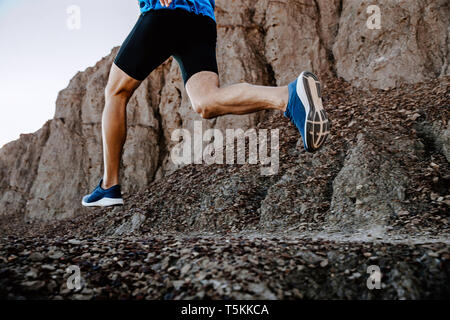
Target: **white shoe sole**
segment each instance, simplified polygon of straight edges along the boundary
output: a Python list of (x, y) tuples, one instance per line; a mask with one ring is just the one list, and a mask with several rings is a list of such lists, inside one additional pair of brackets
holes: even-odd
[(320, 83), (317, 77), (313, 74), (309, 72), (302, 72), (298, 78), (297, 83), (297, 95), (302, 102), (305, 108), (306, 116), (305, 126), (304, 128), (306, 144), (305, 149), (311, 152), (318, 150), (322, 146), (330, 132), (330, 126), (328, 118), (323, 107), (321, 96), (321, 92)]
[(90, 203), (86, 203), (83, 199), (82, 204), (82, 205), (86, 207), (101, 207), (116, 206), (123, 205), (124, 203), (123, 199), (105, 198), (103, 198), (95, 202)]

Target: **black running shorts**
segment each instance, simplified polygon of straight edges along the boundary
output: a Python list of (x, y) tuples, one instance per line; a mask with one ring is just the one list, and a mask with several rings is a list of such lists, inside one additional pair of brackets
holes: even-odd
[(135, 26), (121, 47), (114, 61), (117, 66), (132, 78), (142, 81), (156, 68), (171, 56), (175, 58), (179, 64), (185, 85), (191, 76), (201, 71), (210, 71), (218, 73), (216, 57), (216, 47), (217, 35), (216, 22), (210, 17), (196, 14), (181, 9), (169, 10), (151, 10), (145, 13), (141, 14)]

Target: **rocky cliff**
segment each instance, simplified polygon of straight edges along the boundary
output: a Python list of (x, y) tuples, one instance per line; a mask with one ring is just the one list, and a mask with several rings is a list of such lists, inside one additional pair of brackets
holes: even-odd
[[(218, 41), (218, 59), (222, 85), (243, 81), (266, 85), (287, 85), (301, 70), (308, 69), (323, 75), (336, 75), (359, 87), (389, 88), (402, 83), (416, 82), (448, 75), (449, 21), (449, 9), (447, 1), (411, 1), (394, 4), (390, 1), (378, 1), (381, 12), (381, 29), (370, 29), (365, 25), (370, 16), (366, 11), (370, 1), (286, 1), (265, 1), (217, 1)], [(108, 76), (109, 69), (117, 49), (113, 49), (112, 54), (74, 77), (67, 88), (59, 94), (54, 118), (39, 131), (6, 145), (0, 152), (0, 204), (2, 215), (20, 211), (28, 218), (48, 219), (70, 217), (81, 210), (79, 198), (97, 183), (102, 171), (100, 121), (104, 101), (103, 92)], [(174, 144), (170, 138), (173, 130), (180, 127), (192, 130), (193, 120), (201, 120), (192, 110), (182, 84), (177, 64), (170, 59), (155, 71), (142, 85), (131, 100), (128, 110), (129, 132), (123, 159), (123, 185), (126, 193), (145, 189), (149, 183), (177, 169), (167, 157)], [(216, 127), (220, 129), (238, 127), (245, 130), (255, 125), (265, 117), (264, 113), (240, 117), (228, 116), (204, 122), (204, 128)]]
[[(129, 131), (124, 153), (122, 177), (126, 206), (112, 210), (86, 210), (80, 207), (80, 197), (97, 184), (102, 171), (100, 120), (104, 101), (103, 92), (109, 69), (117, 49), (94, 66), (76, 75), (57, 98), (55, 116), (37, 132), (10, 143), (0, 149), (0, 231), (2, 235), (0, 274), (5, 275), (0, 295), (66, 297), (71, 293), (47, 278), (69, 263), (82, 264), (93, 277), (80, 298), (104, 296), (119, 297), (125, 292), (128, 297), (171, 298), (215, 297), (258, 298), (393, 298), (448, 297), (449, 254), (450, 112), (450, 83), (448, 62), (450, 9), (447, 0), (376, 1), (381, 13), (381, 29), (367, 28), (369, 0), (246, 1), (217, 1), (218, 41), (218, 58), (221, 85), (243, 81), (262, 85), (285, 85), (306, 68), (318, 73), (323, 81), (323, 98), (332, 120), (332, 135), (322, 150), (314, 154), (305, 154), (297, 130), (278, 113), (265, 112), (244, 116), (227, 116), (212, 120), (202, 120), (193, 112), (183, 87), (177, 64), (170, 59), (152, 73), (132, 98), (127, 111)], [(179, 168), (170, 161), (171, 133), (178, 128), (193, 130), (194, 121), (202, 121), (203, 128), (280, 129), (280, 168), (276, 175), (263, 176), (256, 165), (191, 165)], [(366, 271), (359, 268), (376, 262), (386, 268), (386, 289), (378, 294), (364, 292), (353, 286)], [(110, 273), (119, 274), (121, 288), (111, 289)], [(82, 250), (91, 246), (108, 257), (100, 262), (98, 254)], [(135, 281), (131, 283), (121, 272), (124, 262)], [(142, 289), (138, 284), (142, 273), (152, 282)], [(324, 282), (330, 272), (336, 275), (336, 282)], [(25, 273), (34, 270), (29, 281), (21, 282)], [(168, 271), (170, 282), (156, 275)], [(33, 248), (36, 254), (33, 260), (25, 247)], [(145, 250), (155, 251), (153, 255), (139, 256)], [(120, 268), (112, 259), (121, 260)], [(219, 275), (219, 282), (210, 279)]]

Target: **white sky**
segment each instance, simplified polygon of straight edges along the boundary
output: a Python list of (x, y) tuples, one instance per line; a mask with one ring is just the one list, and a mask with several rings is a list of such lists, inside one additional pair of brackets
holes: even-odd
[[(21, 133), (29, 133), (37, 130), (54, 115), (56, 97), (59, 91), (65, 88), (77, 71), (82, 71), (107, 55), (114, 46), (120, 45), (131, 30), (139, 14), (138, 2), (134, 0), (0, 0), (0, 147), (10, 141), (17, 139)], [(77, 5), (81, 10), (81, 28), (77, 30), (69, 30), (67, 23), (69, 16), (66, 9), (72, 5)]]

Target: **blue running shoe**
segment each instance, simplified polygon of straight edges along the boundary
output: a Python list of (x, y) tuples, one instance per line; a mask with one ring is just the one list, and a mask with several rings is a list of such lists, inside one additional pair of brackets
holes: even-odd
[(82, 205), (86, 207), (93, 207), (97, 206), (102, 207), (122, 205), (124, 204), (121, 193), (121, 189), (120, 185), (116, 185), (108, 189), (104, 189), (101, 187), (103, 179), (101, 179), (99, 184), (91, 194), (85, 196), (82, 200)]
[(289, 96), (288, 104), (284, 114), (297, 127), (301, 134), (306, 151), (313, 152), (317, 150), (322, 146), (330, 132), (330, 124), (322, 104), (321, 91), (320, 83), (317, 76), (309, 72), (302, 72), (298, 78), (288, 86)]

